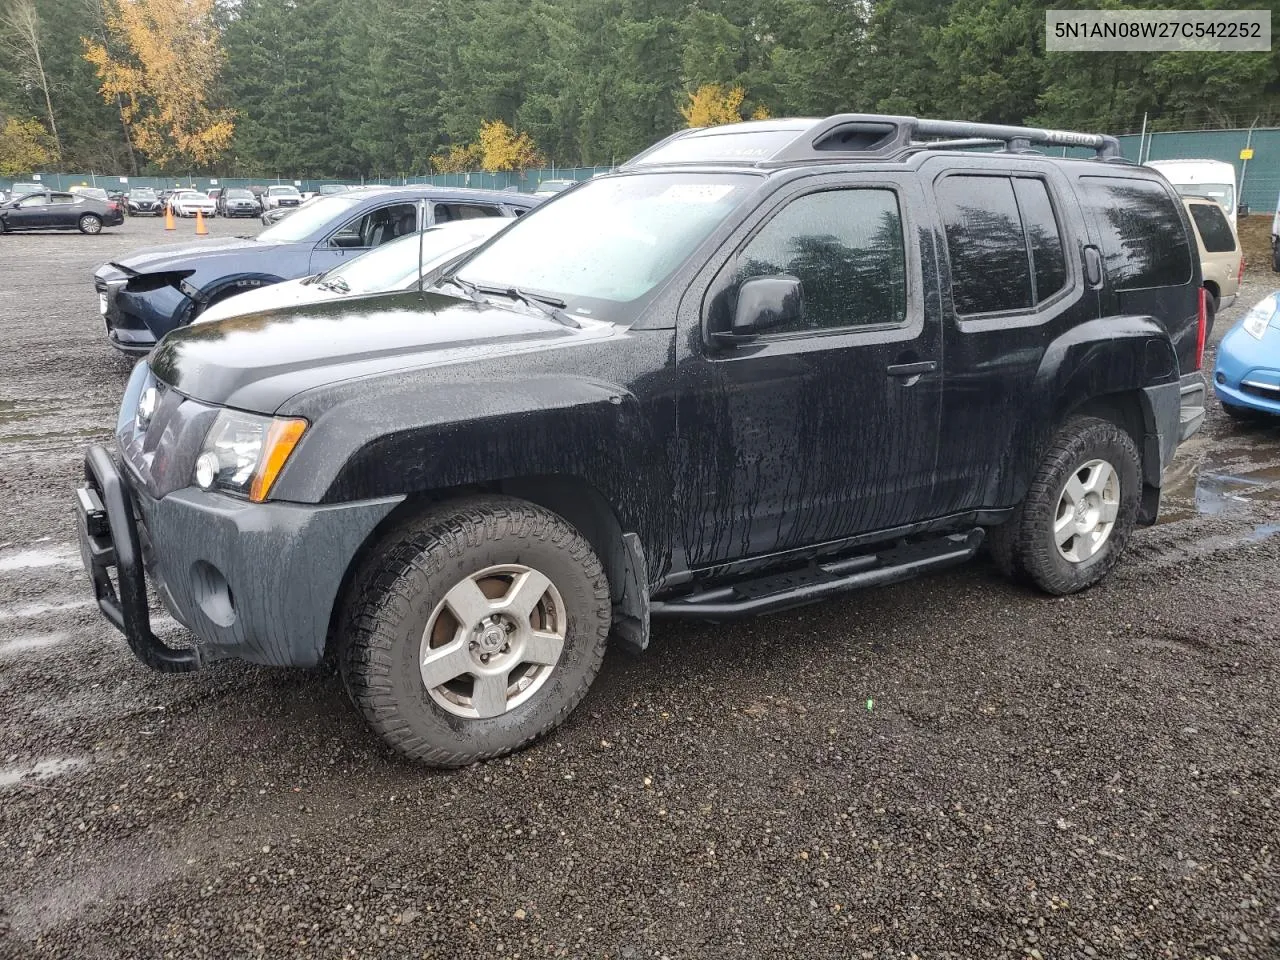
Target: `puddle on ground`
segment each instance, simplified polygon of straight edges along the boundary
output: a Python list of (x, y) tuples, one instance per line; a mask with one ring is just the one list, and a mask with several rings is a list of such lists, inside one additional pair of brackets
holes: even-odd
[(8, 572), (17, 570), (63, 566), (73, 567), (82, 565), (82, 560), (78, 551), (69, 547), (54, 547), (23, 550), (0, 557), (0, 572)]
[[(1269, 443), (1252, 446), (1211, 449), (1202, 461), (1176, 461), (1165, 474), (1160, 523), (1170, 523), (1188, 520), (1198, 516), (1217, 517), (1247, 516), (1261, 506), (1280, 505), (1280, 449)], [(1280, 533), (1280, 523), (1266, 523), (1256, 526), (1249, 539), (1262, 540)]]
[(57, 603), (37, 602), (7, 606), (0, 606), (0, 621), (27, 619), (93, 606), (96, 601), (86, 599)]
[(0, 659), (4, 659), (12, 655), (32, 650), (37, 650), (53, 646), (68, 640), (69, 634), (65, 632), (54, 632), (45, 634), (31, 634), (21, 635), (13, 639), (0, 642)]
[(41, 761), (28, 766), (0, 768), (0, 788), (14, 786), (27, 779), (42, 780), (79, 769), (87, 765), (84, 759), (72, 757), (61, 757)]

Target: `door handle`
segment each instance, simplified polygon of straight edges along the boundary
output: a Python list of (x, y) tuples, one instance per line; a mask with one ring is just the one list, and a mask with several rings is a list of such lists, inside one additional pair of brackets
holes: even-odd
[(891, 364), (887, 368), (888, 375), (894, 377), (909, 378), (936, 371), (938, 365), (936, 361), (929, 360), (916, 362)]
[(1099, 289), (1102, 285), (1103, 277), (1101, 252), (1096, 245), (1085, 245), (1084, 250), (1084, 260), (1086, 280), (1091, 289)]

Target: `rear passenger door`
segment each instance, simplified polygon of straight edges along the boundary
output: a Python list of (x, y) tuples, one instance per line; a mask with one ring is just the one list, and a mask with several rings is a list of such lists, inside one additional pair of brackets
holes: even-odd
[(1082, 238), (1086, 236), (1083, 218), (1062, 173), (1044, 162), (1003, 160), (998, 171), (941, 160), (926, 164), (925, 170), (944, 168), (932, 180), (948, 291), (945, 356), (945, 388), (935, 505), (941, 515), (1012, 504), (1006, 483), (1015, 474), (1012, 457), (1035, 456), (1016, 431), (1035, 413), (1030, 408), (1036, 374), (1048, 345), (1063, 332), (1098, 315), (1098, 294), (1084, 282)]
[(432, 223), (437, 224), (469, 219), (504, 216), (502, 207), (496, 204), (456, 201), (437, 201), (432, 204)]
[[(921, 282), (922, 259), (933, 260), (916, 220), (922, 193), (914, 179), (878, 174), (854, 182), (836, 177), (808, 178), (783, 190), (727, 242), (708, 285), (690, 290), (700, 300), (698, 328), (685, 338), (677, 359), (680, 501), (689, 566), (695, 568), (847, 538), (917, 520), (928, 513), (937, 443), (941, 386), (938, 317), (928, 287)], [(727, 343), (713, 334), (728, 328), (743, 281), (760, 276), (790, 276), (801, 280), (803, 317), (790, 326), (775, 327), (746, 343)]]

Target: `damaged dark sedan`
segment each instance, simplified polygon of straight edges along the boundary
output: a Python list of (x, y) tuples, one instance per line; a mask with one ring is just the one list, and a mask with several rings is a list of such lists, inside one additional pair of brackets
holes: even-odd
[[(210, 305), (248, 290), (325, 271), (396, 238), (434, 224), (477, 217), (515, 217), (536, 205), (540, 198), (514, 193), (421, 186), (417, 187), (356, 189), (318, 201), (254, 237), (206, 238), (194, 244), (146, 249), (103, 265), (94, 275), (108, 342), (124, 353), (146, 354), (168, 332), (191, 321)], [(419, 206), (426, 211), (420, 223)]]

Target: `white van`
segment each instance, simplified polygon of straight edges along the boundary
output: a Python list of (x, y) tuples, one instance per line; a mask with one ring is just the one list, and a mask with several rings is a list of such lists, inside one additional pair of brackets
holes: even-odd
[(1222, 207), (1233, 227), (1237, 225), (1237, 188), (1234, 164), (1222, 161), (1202, 159), (1178, 159), (1172, 160), (1148, 161), (1146, 165), (1161, 172), (1181, 195), (1203, 197), (1216, 201)]

